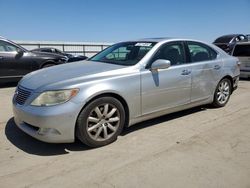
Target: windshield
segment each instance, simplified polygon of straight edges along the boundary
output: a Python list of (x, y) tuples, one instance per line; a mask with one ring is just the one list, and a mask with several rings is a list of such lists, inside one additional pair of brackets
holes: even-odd
[(121, 65), (126, 65), (128, 66), (137, 64), (152, 48), (156, 43), (152, 42), (122, 42), (124, 43), (119, 43), (109, 47), (99, 53), (93, 57), (88, 60), (92, 61), (96, 61), (100, 62), (116, 64)]

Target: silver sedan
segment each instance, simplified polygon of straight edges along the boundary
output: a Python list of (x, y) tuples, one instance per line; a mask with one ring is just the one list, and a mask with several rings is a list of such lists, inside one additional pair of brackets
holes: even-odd
[(159, 38), (155, 39), (148, 39), (118, 43), (104, 50), (86, 61), (47, 68), (26, 75), (18, 84), (13, 100), (13, 109), (15, 122), (19, 128), (31, 136), (42, 141), (53, 143), (73, 142), (77, 136), (83, 143), (92, 147), (103, 146), (115, 141), (125, 126), (129, 126), (139, 122), (166, 114), (210, 103), (217, 107), (222, 107), (226, 105), (233, 91), (237, 86), (240, 72), (238, 59), (227, 54), (216, 46), (193, 40)]

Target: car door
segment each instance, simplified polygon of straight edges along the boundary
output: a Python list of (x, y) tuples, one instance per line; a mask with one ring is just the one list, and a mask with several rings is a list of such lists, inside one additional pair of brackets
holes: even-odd
[(14, 45), (8, 42), (0, 40), (0, 77), (21, 77), (31, 71), (31, 63), (22, 50), (23, 49), (20, 49)]
[(197, 102), (195, 101), (205, 100), (212, 96), (215, 90), (216, 85), (221, 78), (222, 65), (222, 61), (221, 60), (218, 56), (217, 52), (210, 47), (202, 43), (190, 41), (189, 41), (185, 44), (187, 44), (187, 49), (190, 59), (189, 57), (189, 62), (191, 66), (192, 72), (191, 77), (192, 81), (191, 96), (191, 102)]
[(141, 70), (141, 91), (142, 113), (143, 115), (155, 112), (166, 109), (175, 107), (186, 104), (190, 102), (191, 82), (191, 72), (189, 67), (186, 63), (184, 44), (183, 42), (173, 42), (164, 44), (155, 54), (154, 57), (150, 60), (149, 65), (158, 59), (163, 59), (171, 61), (171, 66), (166, 69), (158, 69), (157, 71), (153, 71), (149, 69)]

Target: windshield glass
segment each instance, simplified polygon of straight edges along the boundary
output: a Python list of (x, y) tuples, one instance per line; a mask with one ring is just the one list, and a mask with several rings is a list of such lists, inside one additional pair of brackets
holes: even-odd
[(88, 60), (92, 61), (96, 61), (100, 62), (116, 64), (121, 65), (126, 65), (128, 66), (137, 64), (152, 48), (156, 43), (152, 42), (122, 42), (124, 43), (119, 43), (109, 47), (99, 53), (93, 57)]

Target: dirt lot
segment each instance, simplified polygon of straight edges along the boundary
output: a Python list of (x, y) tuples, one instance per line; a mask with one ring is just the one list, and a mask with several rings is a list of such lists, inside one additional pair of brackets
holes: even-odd
[(14, 87), (0, 88), (0, 187), (72, 187), (146, 187), (182, 187), (198, 188), (202, 187), (239, 188), (250, 187), (250, 81), (245, 80), (240, 82), (238, 90), (232, 95), (228, 105), (224, 108), (216, 109), (206, 106), (168, 115), (133, 126), (124, 132), (115, 143), (98, 149), (89, 149), (79, 142), (71, 144), (48, 144), (37, 141), (20, 131), (13, 122), (11, 106), (11, 98), (14, 91)]

